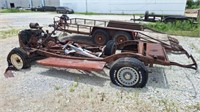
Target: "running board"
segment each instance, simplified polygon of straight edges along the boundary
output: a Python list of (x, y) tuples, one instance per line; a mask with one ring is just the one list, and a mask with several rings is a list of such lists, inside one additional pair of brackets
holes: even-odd
[(57, 67), (66, 68), (77, 69), (81, 70), (94, 71), (102, 71), (106, 63), (107, 62), (101, 61), (92, 61), (84, 60), (72, 59), (58, 58), (50, 57), (45, 59), (39, 60), (37, 62), (38, 64), (46, 66)]

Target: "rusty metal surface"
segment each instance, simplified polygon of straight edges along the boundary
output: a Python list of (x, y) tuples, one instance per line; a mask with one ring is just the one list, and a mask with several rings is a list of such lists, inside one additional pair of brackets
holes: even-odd
[(144, 28), (142, 27), (144, 26), (137, 23), (128, 22), (120, 21), (109, 21), (108, 25), (106, 26), (109, 27), (121, 28), (125, 29), (138, 30), (143, 30)]
[(37, 63), (43, 65), (47, 66), (60, 67), (67, 68), (78, 69), (82, 70), (95, 71), (99, 71), (103, 70), (104, 66), (107, 63), (103, 61), (92, 61), (86, 60), (70, 59), (59, 58), (49, 57), (51, 58), (47, 58), (42, 60), (38, 60)]
[[(68, 44), (67, 42), (63, 43), (59, 42), (58, 38), (52, 37), (51, 36), (52, 34), (60, 28), (64, 31), (68, 31), (67, 29), (66, 22), (62, 21), (56, 21), (59, 22), (54, 25), (54, 31), (51, 33), (47, 33), (44, 37), (35, 37), (34, 34), (30, 36), (32, 37), (30, 38), (36, 38), (36, 40), (32, 39), (30, 39), (25, 45), (23, 39), (23, 35), (19, 35), (20, 48), (21, 47), (25, 49), (26, 49), (27, 53), (31, 55), (34, 54), (38, 54), (42, 56), (49, 57), (54, 57), (67, 59), (78, 60), (85, 60), (97, 62), (104, 62), (109, 63), (123, 57), (134, 57), (140, 60), (146, 64), (152, 64), (150, 65), (157, 64), (170, 66), (168, 65), (174, 65), (188, 68), (197, 69), (197, 65), (196, 62), (192, 56), (188, 54), (186, 50), (181, 46), (179, 44), (178, 40), (169, 36), (168, 37), (167, 44), (166, 42), (146, 34), (142, 31), (121, 28), (123, 22), (118, 24), (114, 21), (113, 24), (110, 24), (113, 27), (96, 26), (93, 27), (93, 30), (98, 29), (104, 29), (107, 31), (111, 30), (111, 35), (114, 35), (115, 31), (114, 30), (118, 31), (122, 31), (131, 32), (134, 40), (128, 41), (118, 44), (117, 43), (117, 48), (123, 51), (123, 52), (118, 54), (114, 54), (110, 56), (96, 58), (91, 58), (66, 54), (63, 48), (64, 45)], [(167, 52), (178, 54), (185, 54), (188, 58), (192, 60), (192, 64), (185, 65), (174, 62), (170, 62), (167, 57)], [(103, 46), (90, 47), (94, 45), (90, 45), (81, 40), (79, 47), (83, 47), (87, 49), (88, 48), (91, 52), (91, 54), (95, 53), (95, 51), (100, 52), (104, 52), (101, 50)], [(33, 30), (33, 32), (40, 32), (38, 33), (45, 32), (41, 29), (35, 29), (37, 30)], [(123, 50), (123, 48), (129, 46), (133, 47), (127, 50)], [(39, 41), (40, 38), (43, 39), (41, 43), (36, 42), (34, 41)], [(88, 19), (83, 19), (84, 24), (86, 24), (87, 20)], [(138, 35), (143, 35), (143, 37), (139, 37)], [(34, 43), (35, 43), (34, 46), (29, 44)], [(133, 27), (130, 24), (129, 28)], [(78, 18), (74, 20), (78, 21)], [(77, 39), (73, 40), (76, 42)], [(63, 65), (58, 65), (61, 66), (65, 66)], [(97, 21), (95, 21), (95, 25)], [(79, 32), (75, 32), (73, 33), (77, 33)], [(124, 23), (127, 24), (129, 23)], [(147, 38), (142, 38), (145, 37)]]
[(4, 77), (7, 78), (14, 77), (13, 72), (14, 68), (12, 67), (7, 67), (4, 73)]
[(101, 59), (90, 58), (78, 57), (63, 55), (57, 54), (50, 52), (39, 49), (34, 49), (41, 55), (43, 55), (47, 57), (55, 57), (68, 59), (79, 60), (84, 60), (101, 62), (102, 61), (108, 63), (112, 62), (120, 58), (125, 57), (133, 57), (138, 59), (147, 64), (158, 64), (168, 66), (172, 65), (188, 68), (195, 69), (195, 70), (197, 69), (197, 65), (196, 62), (192, 56), (191, 56), (187, 58), (191, 58), (193, 63), (191, 64), (182, 64), (175, 62), (173, 62), (166, 60), (165, 61), (158, 58), (156, 60), (154, 57), (150, 56), (146, 56), (139, 53), (127, 52), (116, 54), (109, 56), (106, 57)]
[(153, 57), (156, 59), (159, 59), (165, 61), (167, 60), (167, 56), (165, 54), (162, 46), (160, 45), (162, 44), (157, 44), (147, 43), (147, 46), (146, 55)]

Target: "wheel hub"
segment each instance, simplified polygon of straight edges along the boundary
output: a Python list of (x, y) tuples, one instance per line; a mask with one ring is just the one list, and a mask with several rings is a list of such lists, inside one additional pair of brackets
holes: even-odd
[(130, 80), (131, 79), (131, 75), (128, 73), (127, 74), (126, 73), (124, 77), (126, 80)]
[(103, 36), (99, 34), (98, 36), (97, 34), (97, 42), (99, 43), (103, 43), (104, 40)]
[(124, 67), (120, 69), (119, 70), (117, 74), (117, 78), (118, 80), (122, 85), (130, 87), (136, 85), (139, 80), (139, 74), (134, 68), (128, 67)]
[(17, 69), (22, 69), (23, 65), (23, 62), (20, 56), (16, 54), (12, 54), (10, 58), (11, 60), (12, 65)]
[(127, 40), (126, 37), (122, 36), (119, 36), (117, 40), (117, 43), (121, 43)]

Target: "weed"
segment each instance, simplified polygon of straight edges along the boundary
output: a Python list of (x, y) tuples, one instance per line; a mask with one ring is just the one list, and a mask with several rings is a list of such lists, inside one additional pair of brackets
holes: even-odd
[(190, 109), (191, 109), (195, 112), (196, 112), (200, 111), (200, 103), (196, 103), (196, 104), (188, 106), (186, 107)]
[(54, 85), (54, 89), (56, 90), (60, 90), (61, 87), (56, 85)]
[(11, 30), (0, 31), (0, 39), (4, 39), (12, 36), (16, 36), (18, 34), (19, 30), (20, 29), (9, 29)]
[(70, 87), (70, 92), (74, 92), (75, 90), (78, 86), (78, 82), (75, 82), (71, 84)]
[(93, 92), (93, 88), (90, 88), (90, 92)]
[(106, 97), (105, 94), (106, 93), (101, 92), (103, 93), (99, 93), (100, 97), (101, 97), (101, 101), (104, 101)]
[(75, 80), (75, 82), (73, 82), (70, 86), (70, 92), (74, 92), (75, 90), (78, 86), (79, 77), (78, 76)]
[(159, 100), (159, 105), (163, 105), (164, 106), (163, 111), (166, 112), (170, 112), (175, 111), (173, 112), (178, 112), (178, 109), (174, 102), (172, 102), (166, 99), (161, 99), (163, 100)]

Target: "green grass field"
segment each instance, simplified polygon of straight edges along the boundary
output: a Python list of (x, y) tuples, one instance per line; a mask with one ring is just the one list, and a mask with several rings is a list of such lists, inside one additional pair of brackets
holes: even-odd
[(145, 26), (153, 29), (158, 31), (165, 32), (169, 34), (183, 36), (198, 37), (200, 37), (200, 24), (194, 24), (186, 21), (182, 22), (178, 21), (174, 23), (164, 23), (160, 22), (145, 24)]

